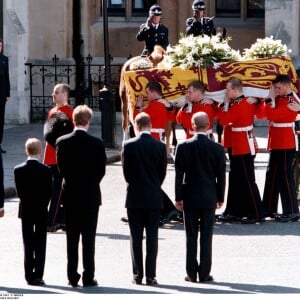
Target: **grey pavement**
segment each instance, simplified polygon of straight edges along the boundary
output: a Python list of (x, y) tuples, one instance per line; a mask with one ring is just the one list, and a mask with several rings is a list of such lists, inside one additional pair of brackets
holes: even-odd
[[(26, 159), (24, 149), (24, 145), (27, 138), (32, 137), (36, 137), (40, 139), (44, 147), (43, 128), (43, 123), (31, 123), (33, 124), (17, 125), (11, 125), (5, 126), (4, 138), (3, 143), (3, 148), (8, 152), (2, 155), (4, 168), (4, 182), (6, 198), (14, 197), (16, 195), (14, 186), (13, 171), (14, 166), (20, 163)], [(108, 163), (112, 163), (116, 161), (120, 160), (120, 151), (123, 138), (123, 134), (121, 126), (121, 112), (116, 112), (116, 148), (107, 148), (106, 151)], [(256, 121), (255, 132), (260, 150), (261, 154), (265, 152), (266, 148), (267, 127), (265, 121)], [(89, 132), (91, 134), (101, 138), (101, 116), (95, 114), (95, 117), (90, 127)], [(184, 137), (184, 131), (178, 127), (176, 135), (177, 133), (178, 140), (182, 140)]]
[[(127, 224), (121, 222), (120, 218), (125, 215), (124, 202), (126, 187), (119, 158), (119, 148), (107, 150), (111, 161), (107, 166), (106, 174), (101, 184), (103, 204), (100, 208), (96, 239), (96, 277), (99, 283), (99, 287), (73, 289), (67, 285), (66, 268), (66, 245), (64, 232), (49, 233), (47, 237), (47, 254), (44, 278), (47, 284), (43, 287), (28, 286), (24, 280), (23, 261), (23, 251), (20, 221), (17, 217), (18, 198), (14, 197), (5, 200), (5, 217), (0, 219), (1, 240), (0, 247), (0, 299), (32, 299), (31, 296), (38, 296), (38, 299), (57, 297), (76, 299), (94, 298), (98, 294), (123, 298), (145, 297), (149, 296), (163, 298), (168, 296), (178, 299), (186, 294), (190, 297), (212, 298), (253, 297), (281, 297), (298, 298), (300, 293), (300, 222), (282, 224), (269, 220), (261, 224), (249, 225), (216, 223), (213, 244), (213, 260), (212, 271), (215, 281), (209, 284), (189, 283), (184, 281), (185, 271), (185, 238), (183, 225), (176, 223), (167, 224), (159, 230), (159, 250), (157, 262), (157, 278), (160, 285), (153, 287), (144, 285), (138, 286), (131, 283), (132, 273), (129, 232)], [(12, 167), (25, 159), (24, 150), (24, 143), (27, 137), (35, 136), (42, 138), (42, 124), (33, 124), (29, 125), (6, 127), (4, 145), (8, 152), (3, 157), (6, 176), (5, 187), (13, 187)], [(256, 157), (256, 178), (261, 193), (268, 159), (268, 154), (263, 151)], [(163, 188), (172, 199), (174, 199), (174, 165), (169, 164)], [(263, 149), (266, 145), (266, 125), (259, 123), (255, 128), (259, 146)], [(91, 133), (100, 136), (100, 125), (94, 124), (91, 128)], [(122, 133), (118, 124), (118, 145), (122, 144)], [(183, 131), (178, 128), (178, 136), (183, 137)], [(79, 271), (83, 270), (79, 261)]]

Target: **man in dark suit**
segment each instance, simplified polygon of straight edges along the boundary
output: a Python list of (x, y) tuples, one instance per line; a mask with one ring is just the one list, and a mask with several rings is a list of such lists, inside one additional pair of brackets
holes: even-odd
[[(223, 146), (212, 141), (207, 136), (207, 131), (209, 124), (209, 120), (208, 115), (204, 112), (196, 112), (192, 118), (192, 124), (195, 134), (193, 137), (181, 143), (177, 146), (175, 158), (175, 197), (177, 209), (184, 211), (184, 220), (186, 235), (186, 270), (187, 274), (185, 281), (196, 282), (198, 273), (200, 283), (214, 280), (210, 273), (212, 261), (212, 244), (213, 228), (215, 220), (215, 209), (221, 207), (224, 201), (225, 181), (225, 156)], [(197, 243), (199, 226), (200, 224), (200, 262), (197, 261)]]
[(30, 138), (26, 141), (25, 148), (28, 159), (14, 168), (14, 174), (16, 189), (18, 195), (20, 199), (19, 214), (22, 224), (22, 232), (24, 248), (24, 258), (25, 278), (29, 285), (45, 285), (43, 278), (46, 252), (47, 220), (47, 207), (49, 203), (52, 191), (52, 173), (50, 168), (38, 161), (42, 152), (41, 141), (35, 138)]
[(125, 206), (127, 209), (128, 220), (130, 231), (132, 264), (133, 268), (133, 284), (142, 284), (142, 280), (144, 275), (142, 243), (143, 239), (143, 231), (146, 230), (146, 258), (145, 265), (146, 285), (157, 285), (156, 276), (156, 261), (158, 249), (158, 231), (161, 212), (163, 205), (163, 193), (161, 187), (166, 174), (167, 160), (167, 155), (165, 145), (160, 141), (153, 138), (150, 133), (151, 129), (151, 121), (150, 117), (147, 113), (141, 112), (135, 117), (135, 125), (138, 132), (138, 136), (127, 141), (124, 145), (122, 152), (122, 164), (124, 177), (128, 185), (127, 187), (126, 202)]
[(73, 110), (74, 131), (57, 139), (56, 147), (57, 151), (57, 162), (59, 170), (63, 178), (62, 193), (62, 200), (64, 204), (66, 217), (67, 256), (68, 258), (67, 273), (70, 285), (77, 288), (80, 275), (77, 271), (78, 263), (78, 249), (80, 234), (82, 239), (83, 270), (82, 281), (84, 287), (95, 286), (98, 284), (94, 277), (95, 267), (94, 256), (95, 258), (95, 240), (98, 217), (99, 205), (101, 205), (101, 199), (100, 182), (105, 174), (106, 162), (106, 156), (104, 144), (100, 139), (92, 136), (87, 133), (93, 112), (87, 105), (79, 105)]
[(2, 147), (3, 132), (4, 128), (5, 112), (5, 107), (6, 103), (10, 98), (10, 90), (9, 69), (9, 62), (8, 57), (2, 54), (3, 45), (3, 41), (0, 37), (0, 152), (2, 153), (6, 153), (6, 152)]

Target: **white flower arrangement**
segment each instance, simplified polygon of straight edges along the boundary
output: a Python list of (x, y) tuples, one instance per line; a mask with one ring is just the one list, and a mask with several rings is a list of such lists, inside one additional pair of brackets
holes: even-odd
[(244, 49), (243, 54), (243, 59), (245, 60), (250, 59), (266, 58), (270, 58), (276, 56), (285, 56), (292, 51), (290, 49), (288, 50), (287, 46), (284, 44), (282, 44), (281, 40), (274, 40), (272, 36), (262, 39), (258, 38), (254, 44), (253, 43), (249, 50), (248, 48)]
[(165, 58), (163, 63), (165, 67), (170, 68), (175, 66), (179, 66), (184, 69), (187, 69), (191, 67), (209, 67), (214, 65), (219, 62), (238, 60), (240, 59), (240, 55), (239, 51), (233, 50), (228, 44), (229, 38), (222, 40), (217, 36), (210, 37), (205, 35), (195, 37), (191, 35), (180, 38), (178, 44), (172, 47), (169, 46), (167, 50), (168, 55)]

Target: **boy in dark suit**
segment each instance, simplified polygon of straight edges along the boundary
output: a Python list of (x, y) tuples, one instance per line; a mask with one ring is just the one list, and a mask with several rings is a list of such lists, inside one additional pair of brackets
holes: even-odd
[[(192, 126), (195, 132), (193, 137), (179, 144), (176, 150), (175, 161), (175, 196), (177, 210), (184, 211), (184, 222), (187, 242), (186, 243), (186, 270), (187, 274), (185, 281), (196, 282), (198, 274), (200, 282), (212, 281), (213, 277), (210, 274), (212, 259), (212, 244), (213, 228), (215, 220), (215, 209), (221, 207), (224, 201), (225, 181), (225, 156), (223, 146), (212, 141), (207, 136), (207, 129), (209, 125), (209, 120), (208, 115), (204, 112), (197, 112), (192, 117)], [(200, 228), (200, 262), (197, 261), (197, 245), (199, 226)]]
[(126, 205), (130, 231), (132, 263), (133, 267), (133, 284), (142, 284), (143, 274), (144, 276), (142, 243), (144, 229), (146, 232), (146, 261), (145, 265), (146, 281), (146, 285), (153, 285), (157, 284), (156, 278), (156, 260), (158, 249), (158, 230), (161, 213), (163, 206), (163, 193), (161, 187), (166, 174), (167, 160), (167, 154), (165, 146), (162, 142), (154, 139), (151, 135), (151, 123), (150, 116), (143, 112), (137, 115), (135, 119), (135, 125), (138, 132), (138, 136), (127, 141), (124, 145), (122, 153), (122, 162), (124, 178), (128, 184), (126, 198)]
[(52, 189), (52, 174), (50, 168), (39, 161), (42, 152), (42, 148), (40, 140), (33, 138), (29, 138), (25, 144), (25, 150), (28, 157), (26, 161), (18, 165), (14, 169), (14, 176), (17, 193), (20, 199), (19, 214), (22, 224), (22, 232), (24, 248), (24, 258), (25, 278), (29, 285), (44, 285), (45, 283), (43, 279), (46, 251), (47, 221), (47, 208), (50, 200)]

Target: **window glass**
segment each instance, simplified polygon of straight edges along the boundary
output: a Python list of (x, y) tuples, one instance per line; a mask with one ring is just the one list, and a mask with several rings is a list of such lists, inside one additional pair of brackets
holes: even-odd
[(247, 17), (252, 18), (250, 17), (258, 18), (262, 18), (264, 17), (265, 7), (265, 0), (248, 0), (247, 3)]
[(124, 16), (125, 14), (125, 0), (107, 0), (107, 8), (108, 16)]
[(216, 0), (216, 17), (230, 17), (239, 18), (241, 9), (240, 0), (225, 0), (227, 1), (221, 0)]
[(134, 16), (147, 16), (148, 14), (149, 9), (152, 5), (157, 3), (157, 1), (155, 0), (132, 0), (132, 7), (133, 5), (132, 14)]

